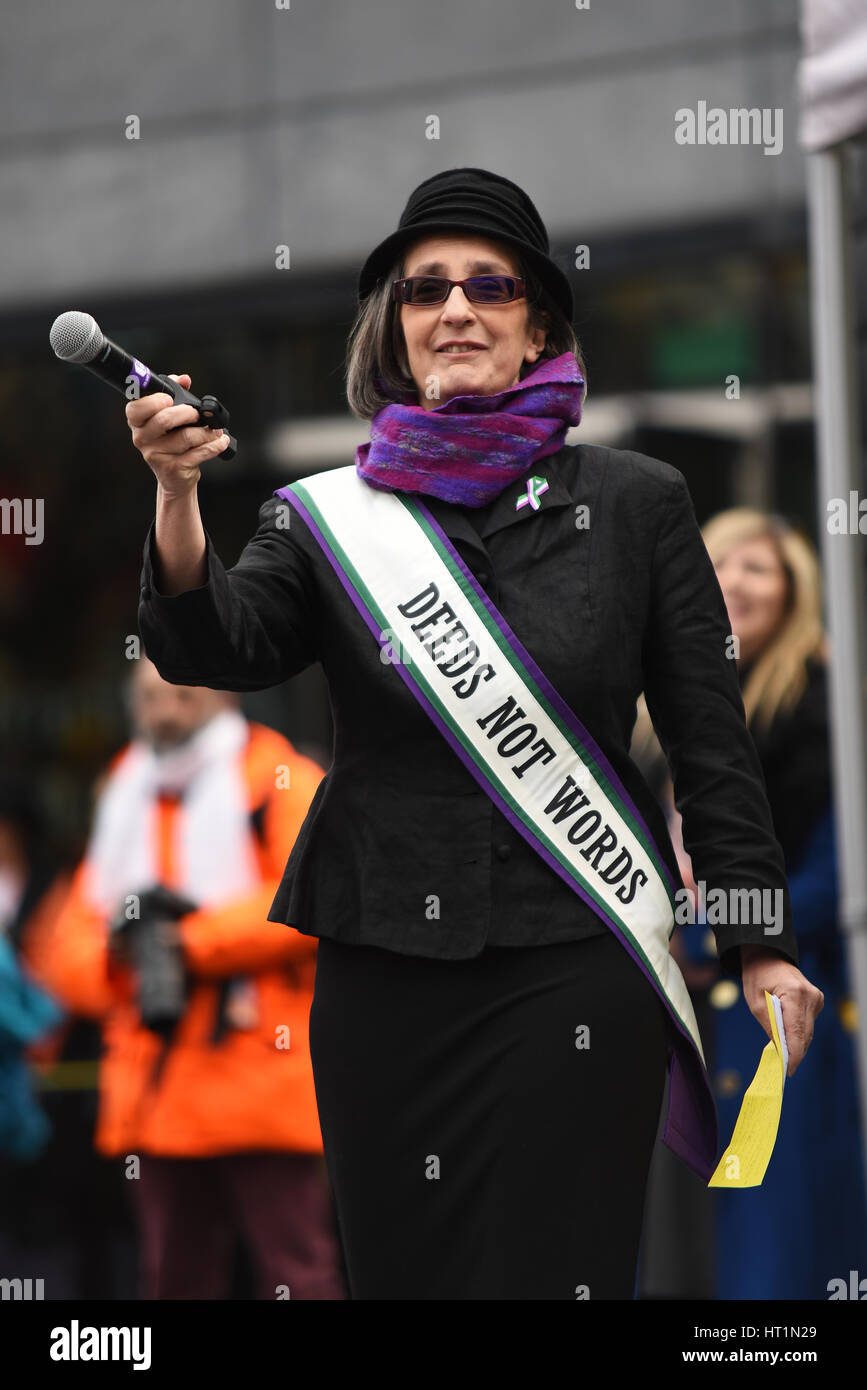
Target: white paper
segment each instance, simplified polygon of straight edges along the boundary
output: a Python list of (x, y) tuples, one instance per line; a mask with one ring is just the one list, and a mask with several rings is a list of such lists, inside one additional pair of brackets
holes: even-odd
[(771, 994), (771, 998), (777, 1024), (778, 1031), (782, 1049), (783, 1061), (783, 1083), (785, 1086), (788, 1064), (788, 1050), (785, 1033), (781, 1003), (777, 995)]

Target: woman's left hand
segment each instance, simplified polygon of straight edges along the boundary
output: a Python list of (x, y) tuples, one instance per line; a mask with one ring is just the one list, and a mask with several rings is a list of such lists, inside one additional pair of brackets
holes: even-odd
[(743, 995), (752, 1013), (762, 1026), (768, 1037), (772, 1036), (764, 990), (780, 998), (789, 1057), (787, 1075), (792, 1076), (806, 1053), (812, 1039), (815, 1019), (824, 1007), (824, 994), (806, 978), (797, 967), (775, 951), (756, 945), (741, 945)]

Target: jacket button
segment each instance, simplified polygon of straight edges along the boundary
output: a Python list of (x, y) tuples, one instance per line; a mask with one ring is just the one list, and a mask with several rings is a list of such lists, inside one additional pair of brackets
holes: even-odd
[(502, 844), (497, 846), (496, 851), (497, 857), (502, 861), (508, 860), (511, 853), (511, 847), (507, 844)]
[(479, 583), (483, 585), (488, 582), (490, 575), (484, 571), (480, 571), (476, 576)]

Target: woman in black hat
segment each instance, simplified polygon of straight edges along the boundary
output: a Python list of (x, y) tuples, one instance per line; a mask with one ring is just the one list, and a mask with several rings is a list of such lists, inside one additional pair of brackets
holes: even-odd
[[(681, 980), (668, 952), (665, 911), (641, 918), (642, 891), (662, 891), (664, 908), (682, 884), (663, 816), (626, 751), (642, 688), (671, 762), (692, 863), (711, 885), (774, 889), (784, 907), (778, 922), (720, 924), (718, 946), (767, 1034), (766, 989), (781, 996), (792, 1073), (807, 1048), (823, 997), (798, 971), (784, 868), (726, 644), (727, 616), (681, 474), (664, 463), (629, 452), (563, 442), (580, 418), (585, 386), (568, 281), (550, 258), (547, 233), (530, 198), (511, 181), (480, 169), (453, 169), (426, 180), (412, 193), (398, 227), (364, 263), (346, 370), (349, 404), (372, 428), (352, 467), (281, 489), (260, 508), (260, 528), (228, 572), (201, 523), (195, 491), (201, 465), (223, 448), (223, 437), (189, 423), (196, 412), (155, 395), (126, 406), (134, 441), (158, 478), (157, 515), (146, 539), (139, 622), (149, 655), (167, 681), (249, 691), (280, 683), (318, 659), (328, 679), (335, 730), (334, 762), (311, 807), (268, 918), (320, 937), (310, 1041), (322, 1133), (353, 1299), (557, 1299), (633, 1297), (647, 1174), (668, 1070), (670, 1089), (665, 1142), (707, 1179), (716, 1161), (716, 1117)], [(433, 615), (423, 590), (398, 608), (425, 649), (396, 655), (376, 621), (377, 589), (400, 583), (396, 536), (409, 574), (418, 561), (450, 597)], [(468, 711), (477, 689), (493, 691), (504, 673), (540, 721), (509, 743), (527, 710), (512, 696), (478, 720)], [(471, 667), (450, 689), (451, 707), (435, 683)], [(468, 619), (444, 629), (464, 600)]]

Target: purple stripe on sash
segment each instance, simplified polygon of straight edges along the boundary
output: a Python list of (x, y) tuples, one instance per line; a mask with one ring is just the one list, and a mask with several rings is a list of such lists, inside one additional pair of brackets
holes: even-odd
[[(715, 1168), (719, 1137), (717, 1111), (707, 1076), (689, 1033), (677, 1017), (659, 984), (616, 923), (537, 838), (496, 790), (412, 678), (403, 662), (392, 663), (409, 689), (477, 783), (528, 844), (532, 847), (611, 929), (662, 1000), (675, 1027), (677, 1047), (669, 1049), (670, 1083), (668, 1109), (662, 1137), (664, 1144), (700, 1176), (708, 1181)], [(288, 485), (272, 494), (286, 499), (298, 510), (332, 567), (345, 592), (382, 649), (389, 645), (349, 579), (337, 555), (305, 504)], [(487, 605), (492, 616), (543, 685), (550, 700), (553, 694), (565, 718), (570, 715), (581, 738), (586, 735), (574, 715), (551, 687), (467, 569), (459, 555), (455, 557)], [(434, 527), (443, 534), (431, 516)]]
[[(429, 509), (416, 495), (411, 500), (423, 513), (509, 643), (568, 727), (589, 751), (610, 780), (617, 795), (625, 802), (637, 823), (641, 826), (651, 845), (656, 846), (656, 842), (639, 810), (621, 780), (596, 742), (542, 671), (483, 589)], [(657, 857), (673, 893), (678, 890), (668, 865), (657, 849)]]

